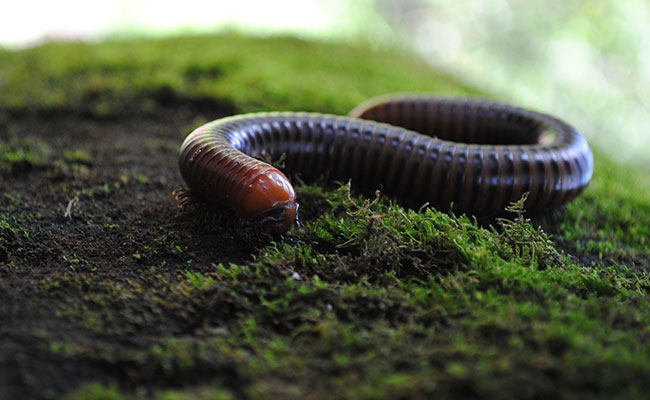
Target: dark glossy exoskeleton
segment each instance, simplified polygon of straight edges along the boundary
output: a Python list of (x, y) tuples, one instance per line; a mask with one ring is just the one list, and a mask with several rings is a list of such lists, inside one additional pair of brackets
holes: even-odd
[(525, 192), (530, 193), (524, 205), (527, 210), (540, 210), (561, 205), (577, 196), (590, 181), (593, 170), (592, 153), (584, 137), (568, 124), (552, 116), (515, 107), (476, 99), (449, 99), (424, 96), (387, 96), (371, 100), (354, 109), (348, 117), (312, 113), (282, 112), (247, 114), (220, 119), (199, 127), (186, 138), (181, 148), (179, 164), (181, 175), (194, 195), (206, 201), (230, 207), (243, 218), (254, 219), (273, 232), (280, 233), (288, 230), (296, 217), (297, 205), (293, 188), (284, 173), (257, 158), (274, 159), (286, 154), (286, 170), (290, 173), (298, 172), (307, 177), (325, 174), (332, 179), (348, 179), (367, 188), (382, 188), (384, 192), (404, 198), (406, 202), (415, 205), (426, 203), (441, 209), (448, 209), (452, 204), (455, 211), (481, 215), (501, 213), (509, 203), (520, 199)]

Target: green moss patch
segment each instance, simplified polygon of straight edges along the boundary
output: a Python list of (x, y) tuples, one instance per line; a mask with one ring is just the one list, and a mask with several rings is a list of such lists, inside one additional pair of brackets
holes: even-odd
[(0, 76), (0, 109), (71, 110), (99, 117), (129, 114), (135, 112), (155, 112), (157, 107), (204, 101), (231, 104), (238, 110), (296, 110), (346, 113), (351, 107), (374, 94), (408, 91), (432, 91), (449, 93), (471, 89), (448, 77), (434, 72), (424, 63), (411, 55), (391, 52), (375, 52), (359, 47), (312, 43), (290, 38), (253, 39), (233, 34), (213, 37), (190, 37), (159, 40), (116, 41), (93, 45), (82, 43), (54, 43), (15, 53), (0, 53), (0, 62), (4, 66)]

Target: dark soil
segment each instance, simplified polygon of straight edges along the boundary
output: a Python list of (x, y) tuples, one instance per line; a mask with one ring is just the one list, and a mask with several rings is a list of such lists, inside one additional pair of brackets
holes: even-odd
[[(23, 234), (3, 232), (6, 237), (0, 250), (0, 338), (0, 398), (52, 398), (75, 387), (83, 380), (119, 380), (126, 385), (157, 380), (156, 367), (143, 365), (144, 360), (125, 361), (123, 355), (150, 343), (152, 336), (195, 332), (198, 326), (179, 324), (178, 315), (160, 310), (155, 321), (139, 320), (138, 315), (112, 314), (123, 317), (124, 321), (111, 321), (115, 332), (97, 332), (91, 327), (70, 322), (75, 319), (74, 302), (94, 294), (96, 281), (111, 281), (115, 287), (132, 285), (134, 281), (149, 287), (160, 273), (171, 276), (187, 267), (184, 263), (189, 258), (204, 266), (213, 261), (243, 263), (252, 257), (254, 242), (241, 243), (225, 230), (209, 230), (192, 216), (178, 212), (171, 192), (183, 185), (177, 166), (178, 148), (188, 129), (196, 121), (218, 118), (232, 111), (222, 105), (209, 102), (175, 102), (166, 100), (160, 113), (99, 120), (63, 111), (46, 115), (14, 114), (5, 119), (3, 135), (22, 141), (42, 143), (52, 151), (43, 163), (17, 162), (2, 179), (0, 190), (4, 195), (1, 208), (15, 213), (15, 219), (26, 228)], [(63, 152), (80, 151), (91, 155), (86, 160), (65, 160)], [(70, 358), (70, 352), (56, 352), (57, 343), (73, 343), (77, 355)]]

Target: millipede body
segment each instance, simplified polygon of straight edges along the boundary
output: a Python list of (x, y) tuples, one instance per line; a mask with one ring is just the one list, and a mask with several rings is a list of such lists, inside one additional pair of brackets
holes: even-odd
[(347, 117), (314, 113), (292, 112), (275, 112), (238, 115), (217, 120), (201, 126), (188, 135), (181, 147), (179, 163), (180, 171), (192, 194), (204, 201), (230, 207), (242, 218), (253, 219), (273, 232), (280, 233), (289, 229), (296, 217), (297, 203), (292, 185), (282, 172), (259, 159), (274, 160), (285, 154), (286, 172), (309, 178), (325, 175), (331, 179), (348, 180), (367, 189), (380, 188), (414, 206), (427, 202), (436, 208), (481, 215), (499, 214), (510, 203), (529, 193), (524, 206), (526, 210), (540, 210), (561, 205), (577, 196), (590, 181), (593, 170), (592, 153), (584, 137), (571, 126), (552, 116), (498, 103), (473, 99), (451, 99), (423, 96), (386, 96), (370, 100), (355, 108)]

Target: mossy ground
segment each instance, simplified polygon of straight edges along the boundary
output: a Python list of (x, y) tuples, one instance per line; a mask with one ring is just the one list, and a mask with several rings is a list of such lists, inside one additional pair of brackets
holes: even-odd
[(178, 214), (170, 192), (183, 185), (176, 166), (180, 140), (196, 125), (227, 114), (260, 110), (300, 110), (345, 113), (361, 100), (381, 93), (411, 91), (466, 95), (478, 92), (431, 70), (408, 54), (369, 51), (357, 46), (311, 43), (289, 38), (254, 39), (227, 34), (222, 36), (83, 44), (51, 44), (18, 52), (0, 52), (0, 339), (0, 398), (130, 399), (333, 398), (647, 398), (650, 387), (650, 276), (650, 177), (614, 163), (597, 151), (595, 178), (583, 195), (568, 206), (559, 220), (541, 227), (513, 214), (513, 219), (480, 226), (473, 218), (428, 210), (406, 210), (385, 197), (361, 196), (343, 184), (298, 186), (303, 226), (268, 244), (241, 230), (226, 213), (220, 225), (204, 224), (196, 214)]

